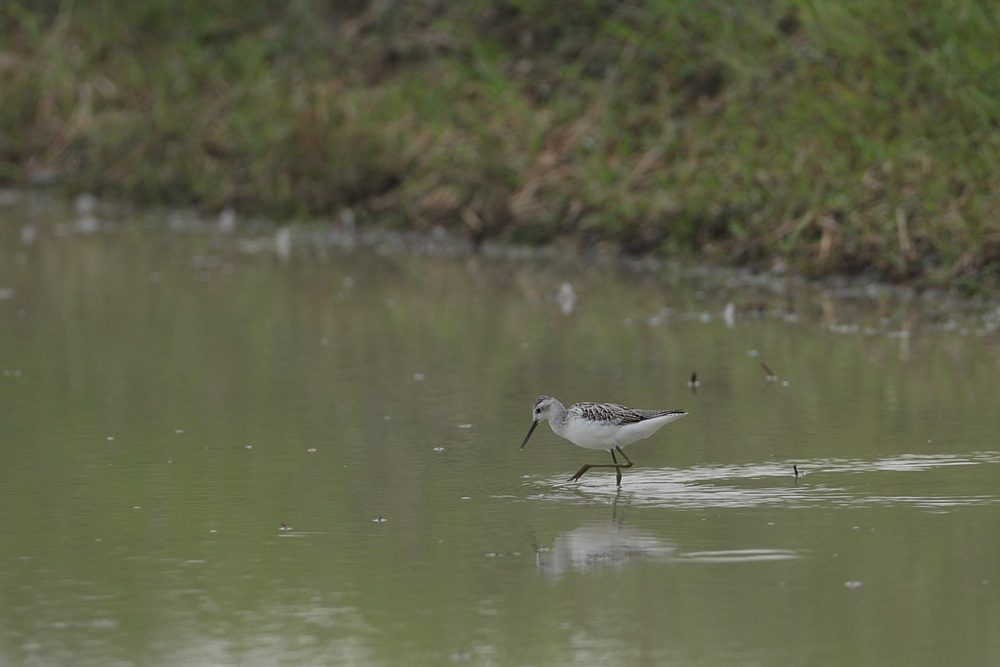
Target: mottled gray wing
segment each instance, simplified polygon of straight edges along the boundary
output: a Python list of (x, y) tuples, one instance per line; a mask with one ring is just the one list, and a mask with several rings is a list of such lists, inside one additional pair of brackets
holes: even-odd
[(642, 421), (649, 416), (642, 416), (645, 411), (632, 409), (621, 405), (606, 403), (595, 403), (585, 402), (574, 405), (572, 409), (588, 420), (601, 423), (608, 423), (616, 425), (624, 425)]
[(595, 403), (585, 402), (573, 405), (571, 411), (577, 412), (586, 419), (597, 422), (610, 423), (618, 426), (641, 422), (648, 419), (675, 414), (687, 414), (682, 410), (650, 410), (636, 409), (616, 404), (606, 403)]

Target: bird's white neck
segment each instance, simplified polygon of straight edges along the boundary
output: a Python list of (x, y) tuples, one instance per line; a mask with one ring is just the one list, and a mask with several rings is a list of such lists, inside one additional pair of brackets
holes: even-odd
[(546, 417), (549, 422), (550, 426), (555, 433), (561, 437), (565, 437), (566, 420), (567, 410), (563, 404), (556, 399), (553, 399), (548, 408)]

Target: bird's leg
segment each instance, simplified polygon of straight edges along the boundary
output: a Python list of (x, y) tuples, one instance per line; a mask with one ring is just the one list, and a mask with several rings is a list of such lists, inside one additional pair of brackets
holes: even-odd
[(576, 481), (580, 479), (587, 471), (594, 467), (614, 467), (609, 464), (584, 464), (568, 481)]
[[(629, 468), (633, 466), (633, 462), (631, 461), (620, 447), (617, 446), (610, 450), (614, 463), (612, 464), (585, 464), (575, 475), (571, 477), (569, 481), (578, 481), (589, 469), (594, 468), (607, 467), (616, 469), (618, 487), (621, 483), (621, 474), (620, 470), (623, 468)], [(618, 463), (614, 453), (616, 449), (623, 457), (627, 463), (623, 464)]]
[[(621, 480), (622, 476), (621, 471), (622, 468), (630, 468), (633, 466), (633, 462), (631, 461), (620, 447), (616, 446), (615, 448), (628, 463), (617, 466), (616, 470), (617, 476), (617, 486), (621, 488)], [(613, 460), (617, 465), (617, 461), (614, 454), (614, 450), (611, 450)]]

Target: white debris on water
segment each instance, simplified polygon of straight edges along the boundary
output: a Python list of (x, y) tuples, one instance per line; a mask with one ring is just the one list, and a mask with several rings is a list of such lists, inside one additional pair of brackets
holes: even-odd
[(83, 234), (92, 234), (99, 231), (100, 224), (95, 212), (98, 201), (94, 195), (87, 193), (82, 193), (74, 200), (74, 209), (78, 217), (74, 223), (73, 228), (75, 232)]
[(728, 328), (733, 328), (735, 324), (736, 308), (734, 302), (728, 302), (723, 311), (723, 320)]
[(285, 226), (278, 229), (275, 234), (274, 243), (275, 251), (278, 257), (282, 262), (286, 262), (290, 259), (292, 244), (292, 233), (290, 227)]
[(225, 208), (220, 213), (217, 222), (216, 227), (219, 232), (226, 234), (230, 234), (236, 230), (236, 212), (231, 208)]
[(572, 286), (569, 282), (563, 282), (560, 287), (556, 297), (557, 304), (559, 305), (561, 311), (564, 315), (568, 315), (572, 313), (576, 305), (577, 299), (575, 292)]

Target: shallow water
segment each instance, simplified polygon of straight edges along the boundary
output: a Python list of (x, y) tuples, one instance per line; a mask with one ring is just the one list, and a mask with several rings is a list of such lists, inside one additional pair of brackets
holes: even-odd
[[(489, 248), (475, 256), (451, 241), (353, 232), (275, 232), (263, 224), (234, 235), (183, 217), (102, 220), (38, 204), (0, 209), (0, 490), (5, 529), (0, 544), (0, 663), (29, 665), (630, 664), (996, 664), (1000, 659), (1000, 423), (996, 402), (1000, 371), (999, 310), (864, 286), (819, 287), (712, 271), (618, 264)], [(594, 469), (577, 484), (566, 481), (582, 464), (611, 458), (561, 441), (544, 424), (520, 452), (534, 399), (544, 392), (568, 402), (602, 399), (646, 408), (685, 408), (691, 414), (627, 450), (634, 463), (616, 492), (613, 473)]]

